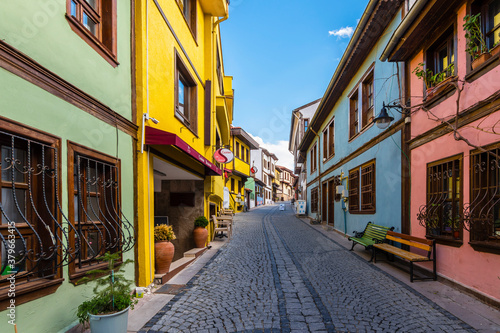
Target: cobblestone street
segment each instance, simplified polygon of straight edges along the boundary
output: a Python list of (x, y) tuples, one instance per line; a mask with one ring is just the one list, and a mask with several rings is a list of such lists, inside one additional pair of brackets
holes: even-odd
[(279, 211), (277, 206), (267, 206), (236, 215), (233, 237), (188, 284), (186, 289), (177, 295), (156, 315), (145, 326), (140, 332), (355, 332), (474, 332), (473, 328), (420, 294), (325, 236), (293, 215), (289, 203), (284, 211)]

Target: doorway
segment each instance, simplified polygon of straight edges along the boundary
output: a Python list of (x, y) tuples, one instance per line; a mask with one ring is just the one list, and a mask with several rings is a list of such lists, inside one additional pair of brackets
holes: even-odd
[(329, 188), (328, 195), (328, 217), (327, 224), (333, 226), (334, 224), (334, 213), (336, 189), (335, 182), (333, 179), (329, 181), (328, 190)]
[(327, 191), (328, 187), (328, 183), (326, 182), (322, 184), (322, 194), (321, 192), (322, 198), (322, 214), (321, 218), (322, 222), (326, 222), (327, 221), (328, 197), (327, 199), (328, 194)]

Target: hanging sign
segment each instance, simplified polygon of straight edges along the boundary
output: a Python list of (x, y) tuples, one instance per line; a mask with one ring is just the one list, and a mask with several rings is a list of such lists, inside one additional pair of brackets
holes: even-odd
[(234, 159), (234, 155), (232, 151), (226, 148), (222, 148), (215, 151), (214, 156), (215, 160), (218, 162), (222, 164), (225, 164), (230, 162)]
[(250, 168), (251, 173), (256, 174), (258, 171), (257, 167), (253, 166), (252, 166), (251, 170)]

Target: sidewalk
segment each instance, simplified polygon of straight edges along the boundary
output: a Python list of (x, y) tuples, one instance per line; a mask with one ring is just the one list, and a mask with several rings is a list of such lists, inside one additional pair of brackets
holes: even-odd
[[(129, 314), (127, 333), (132, 333), (137, 332), (172, 299), (176, 296), (175, 295), (158, 293), (154, 292), (163, 286), (157, 286), (156, 288), (144, 294), (144, 298), (140, 298), (134, 309)], [(216, 239), (210, 243), (211, 248), (204, 253), (191, 264), (168, 281), (168, 285), (186, 285), (206, 264), (219, 250), (227, 241), (227, 239)]]
[[(402, 270), (386, 262), (377, 262), (376, 267), (389, 274), (398, 280), (404, 283), (465, 322), (480, 332), (487, 333), (485, 332), (500, 333), (500, 311), (493, 307), (487, 305), (476, 298), (458, 290), (440, 281), (420, 281), (411, 283), (409, 277), (409, 273)], [(308, 218), (300, 218), (302, 221), (345, 248), (350, 249), (352, 244), (344, 235), (334, 230), (331, 226), (319, 225), (311, 225)], [(353, 252), (363, 258), (369, 261), (371, 254), (369, 251), (365, 251), (362, 246), (356, 246)]]

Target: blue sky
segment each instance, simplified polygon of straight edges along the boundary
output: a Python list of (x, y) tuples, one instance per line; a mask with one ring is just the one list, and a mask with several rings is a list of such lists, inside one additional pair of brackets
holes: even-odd
[(231, 0), (229, 10), (229, 19), (221, 23), (223, 54), (226, 75), (233, 76), (233, 87), (235, 91), (234, 117), (233, 126), (240, 126), (255, 137), (259, 143), (277, 154), (281, 160), (277, 163), (291, 168), (293, 160), (291, 154), (286, 154), (290, 127), (291, 111), (296, 108), (322, 97), (355, 28), (369, 0), (353, 0), (349, 1), (327, 0), (312, 1), (296, 0)]

